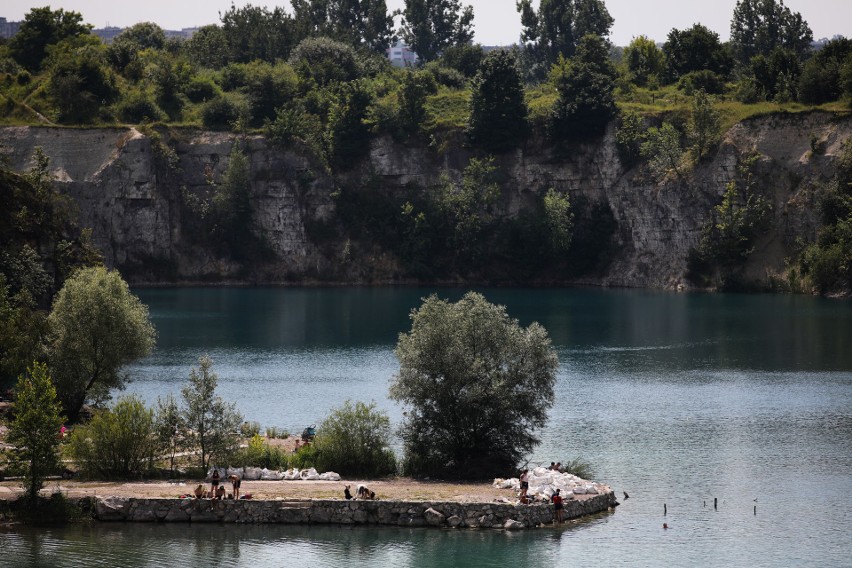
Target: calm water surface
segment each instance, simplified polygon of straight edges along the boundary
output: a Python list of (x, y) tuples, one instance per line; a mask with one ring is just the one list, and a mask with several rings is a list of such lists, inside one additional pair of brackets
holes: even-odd
[[(561, 530), (546, 529), (516, 534), (486, 531), (399, 530), (390, 528), (179, 526), (101, 526), (0, 533), (0, 564), (27, 566), (253, 566), (480, 566), (624, 565), (633, 566), (850, 566), (852, 517), (846, 500), (852, 491), (852, 302), (788, 296), (676, 295), (639, 291), (484, 289), (487, 299), (504, 305), (523, 325), (537, 320), (549, 330), (560, 359), (556, 402), (533, 463), (581, 457), (593, 464), (597, 479), (631, 495), (617, 511)], [(374, 401), (398, 423), (403, 410), (387, 399), (388, 383), (398, 367), (392, 351), (398, 334), (411, 326), (407, 315), (431, 289), (343, 289), (217, 289), (137, 290), (159, 331), (158, 349), (152, 356), (129, 369), (134, 381), (128, 390), (153, 403), (161, 395), (178, 392), (201, 354), (211, 354), (223, 397), (236, 403), (247, 419), (297, 432), (347, 399)], [(457, 299), (463, 290), (438, 289), (439, 296)]]

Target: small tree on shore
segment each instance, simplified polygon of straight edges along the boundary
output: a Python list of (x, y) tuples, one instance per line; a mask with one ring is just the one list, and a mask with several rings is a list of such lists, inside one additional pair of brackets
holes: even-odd
[(10, 426), (7, 441), (15, 447), (11, 452), (11, 462), (23, 469), (24, 485), (28, 499), (34, 500), (43, 486), (45, 477), (59, 467), (58, 447), (60, 442), (59, 433), (64, 419), (61, 415), (61, 406), (57, 400), (56, 391), (45, 364), (34, 363), (27, 373), (19, 378), (15, 391), (16, 399), (14, 408), (15, 416)]
[(396, 458), (390, 447), (391, 430), (390, 421), (386, 413), (376, 410), (376, 404), (346, 401), (343, 406), (334, 410), (320, 426), (314, 444), (317, 456), (317, 466), (323, 470), (333, 470), (345, 476), (370, 477), (386, 476), (396, 472)]
[(158, 398), (157, 408), (155, 416), (155, 430), (159, 449), (166, 452), (169, 458), (170, 468), (170, 473), (174, 473), (175, 467), (175, 460), (177, 453), (183, 449), (186, 443), (185, 436), (185, 419), (173, 395), (169, 393), (164, 400)]
[(219, 377), (212, 371), (212, 360), (207, 356), (202, 356), (199, 360), (199, 367), (191, 370), (187, 386), (182, 389), (182, 395), (185, 403), (184, 416), (186, 425), (189, 429), (188, 447), (200, 449), (200, 466), (206, 470), (210, 464), (211, 458), (222, 459), (232, 454), (239, 448), (239, 428), (243, 421), (242, 415), (236, 411), (235, 405), (225, 403), (215, 392)]
[(396, 350), (401, 369), (391, 385), (390, 398), (406, 404), (408, 412), (401, 430), (405, 451), (404, 472), (411, 475), (480, 479), (511, 471), (540, 442), (535, 431), (546, 424), (548, 410), (554, 402), (554, 384), (558, 361), (545, 329), (535, 322), (525, 329), (507, 315), (505, 307), (491, 304), (480, 294), (469, 292), (456, 304), (433, 296), (425, 299), (421, 307), (412, 311), (412, 331), (400, 335)]

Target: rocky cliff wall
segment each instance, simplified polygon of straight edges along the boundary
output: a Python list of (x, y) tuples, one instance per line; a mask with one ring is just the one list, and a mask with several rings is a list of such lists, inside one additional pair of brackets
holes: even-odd
[[(222, 180), (235, 140), (231, 134), (179, 130), (152, 137), (133, 129), (64, 129), (40, 127), (0, 128), (0, 151), (14, 170), (27, 170), (35, 147), (40, 146), (51, 160), (51, 171), (57, 183), (78, 202), (80, 225), (92, 228), (95, 242), (104, 252), (108, 265), (122, 267), (134, 282), (304, 282), (339, 275), (339, 257), (313, 244), (308, 227), (317, 220), (332, 219), (338, 185), (369, 177), (390, 192), (435, 185), (445, 173), (458, 179), (470, 156), (465, 149), (437, 152), (423, 146), (404, 145), (388, 137), (375, 138), (361, 166), (343, 176), (334, 177), (297, 147), (280, 150), (256, 135), (244, 141), (250, 161), (253, 232), (267, 243), (273, 255), (249, 271), (205, 246), (187, 209), (187, 196), (209, 195), (212, 181)], [(604, 273), (582, 279), (580, 283), (610, 286), (676, 288), (684, 285), (687, 253), (700, 239), (702, 229), (736, 171), (738, 160), (747, 153), (758, 151), (760, 182), (775, 202), (773, 228), (760, 239), (748, 267), (750, 276), (761, 281), (782, 270), (798, 236), (813, 236), (815, 219), (810, 198), (814, 184), (831, 177), (842, 142), (852, 136), (852, 118), (820, 113), (774, 115), (748, 120), (730, 129), (712, 155), (683, 176), (655, 182), (641, 168), (625, 169), (618, 156), (612, 129), (598, 144), (559, 149), (533, 144), (495, 159), (504, 174), (502, 211), (509, 216), (528, 206), (534, 196), (552, 187), (569, 193), (574, 201), (581, 197), (606, 203), (617, 222), (617, 253)], [(349, 271), (347, 281), (383, 280), (381, 271)], [(373, 250), (356, 261), (361, 267), (379, 262)], [(335, 248), (343, 250), (347, 239), (344, 234)]]

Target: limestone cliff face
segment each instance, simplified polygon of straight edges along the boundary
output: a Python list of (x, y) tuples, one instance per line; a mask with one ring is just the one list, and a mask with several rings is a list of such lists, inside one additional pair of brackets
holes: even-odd
[[(34, 148), (42, 146), (57, 184), (78, 202), (80, 226), (92, 227), (95, 243), (101, 248), (109, 265), (121, 267), (134, 282), (237, 282), (278, 283), (340, 278), (339, 257), (313, 244), (307, 228), (318, 220), (332, 219), (335, 205), (334, 193), (340, 183), (369, 175), (389, 191), (435, 185), (444, 173), (458, 178), (469, 157), (463, 150), (438, 153), (421, 146), (404, 146), (386, 137), (375, 139), (362, 165), (342, 178), (334, 178), (298, 147), (282, 150), (255, 136), (246, 141), (251, 170), (252, 230), (264, 239), (274, 254), (260, 266), (242, 267), (199, 245), (204, 235), (193, 234), (188, 198), (210, 194), (210, 182), (221, 180), (235, 141), (231, 134), (193, 131), (172, 131), (168, 144), (131, 129), (66, 129), (35, 127), (0, 128), (0, 151), (14, 170), (29, 169)], [(676, 288), (684, 284), (687, 253), (699, 242), (701, 231), (736, 171), (737, 160), (752, 150), (760, 153), (759, 180), (774, 198), (773, 228), (760, 240), (748, 266), (749, 276), (759, 281), (781, 271), (798, 235), (813, 235), (816, 221), (809, 198), (813, 184), (831, 177), (842, 142), (852, 136), (852, 119), (820, 113), (766, 116), (740, 123), (728, 132), (713, 154), (685, 176), (656, 183), (639, 168), (626, 170), (619, 159), (611, 130), (599, 143), (559, 151), (533, 145), (496, 159), (504, 174), (502, 211), (511, 216), (531, 203), (533, 197), (551, 187), (609, 205), (617, 224), (617, 255), (603, 274), (583, 279), (582, 283), (612, 286)], [(347, 281), (382, 280), (382, 270), (348, 270)], [(356, 259), (359, 266), (394, 264), (393, 258), (377, 260), (374, 251)]]

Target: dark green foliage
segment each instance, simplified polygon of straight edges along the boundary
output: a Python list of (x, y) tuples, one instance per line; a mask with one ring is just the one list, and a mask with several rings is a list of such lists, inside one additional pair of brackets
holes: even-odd
[(573, 228), (571, 246), (565, 259), (566, 267), (566, 275), (576, 277), (591, 274), (603, 274), (618, 251), (616, 238), (618, 229), (618, 224), (609, 205), (606, 201), (591, 202), (587, 199), (580, 197), (572, 204), (573, 216)]
[(26, 15), (18, 31), (10, 40), (8, 45), (10, 56), (21, 65), (31, 71), (38, 71), (47, 54), (47, 48), (66, 39), (89, 34), (91, 26), (83, 23), (82, 15), (78, 13), (61, 9), (52, 10), (48, 6), (41, 8), (33, 8)]
[(817, 203), (821, 214), (822, 225), (818, 232), (817, 240), (805, 248), (800, 259), (801, 272), (808, 277), (816, 290), (822, 293), (849, 293), (852, 289), (852, 143), (846, 141), (839, 158), (837, 175), (819, 191)]
[(581, 40), (575, 57), (571, 60), (561, 60), (554, 68), (551, 76), (559, 95), (551, 117), (551, 134), (555, 139), (570, 140), (585, 140), (602, 134), (610, 120), (616, 116), (617, 111), (614, 95), (616, 72), (610, 60), (607, 43), (600, 36), (588, 35)]
[(466, 77), (460, 72), (455, 69), (444, 67), (434, 62), (425, 65), (425, 70), (431, 74), (437, 83), (450, 89), (460, 90), (466, 87), (468, 82)]
[(615, 138), (620, 157), (626, 169), (636, 165), (640, 157), (641, 145), (644, 140), (644, 135), (646, 130), (643, 119), (639, 114), (628, 111), (622, 111), (619, 116), (620, 120), (616, 129)]
[(364, 83), (356, 81), (341, 84), (337, 92), (337, 99), (329, 111), (327, 134), (327, 143), (330, 155), (334, 163), (343, 168), (349, 167), (369, 151), (370, 132), (365, 120), (370, 105), (372, 101), (372, 95)]
[(120, 119), (129, 123), (154, 122), (164, 119), (165, 115), (157, 105), (152, 96), (143, 91), (138, 91), (131, 94), (117, 105), (117, 112)]
[(245, 96), (248, 103), (250, 115), (250, 125), (255, 126), (262, 126), (266, 121), (274, 119), (277, 109), (290, 102), (296, 92), (298, 79), (292, 67), (283, 63), (278, 63), (274, 65), (260, 61), (255, 61), (245, 64), (239, 63), (231, 64), (222, 71), (222, 87), (229, 91), (237, 91)]
[(184, 52), (189, 59), (195, 62), (198, 66), (213, 69), (219, 69), (227, 65), (230, 59), (230, 50), (225, 32), (219, 25), (208, 25), (200, 27), (191, 38), (184, 43)]
[(162, 50), (166, 42), (165, 32), (157, 25), (150, 22), (141, 22), (126, 29), (115, 38), (107, 50), (107, 56), (109, 61), (117, 71), (123, 72), (127, 66), (138, 58), (139, 52), (146, 49), (157, 50)]
[(401, 36), (418, 56), (421, 63), (429, 62), (438, 58), (447, 48), (469, 44), (473, 37), (473, 10), (471, 6), (462, 7), (460, 0), (405, 0), (405, 7), (402, 12), (402, 21)]
[(190, 101), (194, 103), (201, 103), (214, 99), (220, 92), (218, 87), (210, 78), (199, 76), (193, 76), (184, 87), (183, 92)]
[(420, 130), (426, 116), (425, 102), (428, 96), (437, 93), (437, 86), (434, 77), (431, 73), (420, 71), (415, 72), (407, 71), (404, 76), (398, 94), (399, 111), (398, 122), (403, 131), (409, 133), (415, 133)]
[(390, 447), (391, 439), (391, 430), (390, 421), (386, 413), (376, 409), (376, 404), (346, 401), (343, 406), (333, 410), (320, 426), (313, 444), (316, 454), (316, 467), (321, 471), (335, 471), (348, 478), (377, 478), (395, 474), (397, 469), (395, 454)]
[(751, 60), (749, 68), (753, 79), (757, 94), (757, 100), (774, 100), (780, 102), (787, 102), (797, 99), (797, 88), (801, 71), (799, 60), (793, 51), (777, 47), (768, 57), (757, 55)]
[(725, 93), (725, 81), (723, 77), (709, 70), (702, 70), (700, 71), (693, 71), (682, 76), (678, 81), (677, 87), (688, 95), (692, 95), (698, 91), (702, 91), (708, 94), (719, 95)]
[(355, 50), (349, 45), (325, 37), (304, 39), (293, 51), (289, 61), (304, 84), (303, 90), (327, 86), (331, 84), (351, 81), (361, 77), (361, 70)]
[(687, 131), (696, 158), (700, 161), (708, 150), (717, 142), (721, 133), (720, 116), (714, 105), (714, 101), (702, 89), (695, 92)]
[(202, 108), (202, 123), (206, 128), (215, 129), (231, 129), (238, 120), (248, 115), (249, 110), (247, 104), (239, 98), (228, 94), (223, 94), (215, 97), (206, 103)]
[(799, 81), (799, 98), (803, 103), (816, 105), (836, 100), (840, 98), (844, 90), (841, 81), (841, 71), (846, 62), (852, 63), (852, 40), (844, 38), (838, 38), (830, 41), (804, 64)]
[(118, 91), (113, 74), (106, 63), (104, 48), (98, 44), (87, 41), (82, 43), (71, 41), (67, 41), (55, 47), (50, 58), (50, 78), (49, 91), (58, 110), (58, 120), (65, 123), (88, 123), (97, 118), (100, 110), (105, 106), (113, 102), (118, 96)]
[(405, 449), (404, 472), (408, 475), (463, 479), (493, 478), (496, 472), (512, 470), (539, 442), (535, 432), (546, 424), (548, 408), (553, 404), (555, 375), (558, 362), (545, 329), (535, 322), (525, 329), (507, 315), (505, 307), (491, 304), (480, 294), (469, 292), (456, 304), (433, 297), (425, 298), (422, 306), (411, 313), (412, 331), (400, 335), (396, 350), (401, 369), (391, 385), (390, 396), (408, 409), (401, 431)]
[(471, 111), (467, 132), (472, 143), (490, 152), (502, 152), (515, 147), (524, 140), (529, 130), (527, 119), (527, 108), (524, 98), (524, 87), (514, 54), (504, 50), (494, 50), (487, 55), (472, 84)]
[(27, 499), (33, 502), (37, 497), (46, 477), (59, 469), (59, 430), (64, 420), (61, 414), (61, 408), (46, 365), (35, 363), (19, 378), (15, 393), (14, 418), (9, 426), (9, 430), (6, 441), (14, 447), (11, 453), (11, 462), (16, 469), (20, 469), (23, 476)]
[(69, 442), (69, 451), (84, 476), (95, 479), (139, 479), (151, 471), (157, 451), (157, 441), (155, 435), (153, 411), (147, 408), (136, 395), (120, 398), (112, 408), (97, 412), (88, 424), (78, 425), (72, 433)]
[(296, 28), (302, 37), (324, 35), (356, 47), (363, 46), (374, 53), (383, 54), (389, 46), (393, 32), (393, 16), (388, 12), (385, 0), (292, 0), (292, 4)]
[(623, 60), (627, 68), (629, 80), (639, 86), (646, 86), (651, 81), (659, 80), (664, 73), (666, 64), (665, 55), (661, 49), (657, 47), (654, 41), (645, 36), (639, 36), (634, 38), (628, 46), (624, 49)]
[[(286, 59), (298, 41), (294, 20), (282, 7), (275, 7), (272, 11), (265, 7), (260, 7), (249, 4), (239, 8), (232, 4), (229, 10), (220, 15), (222, 30), (227, 48), (227, 62), (247, 63), (256, 60), (260, 60), (272, 63), (280, 59)], [(211, 42), (218, 51), (218, 38), (216, 33), (211, 30), (205, 34), (205, 41)]]
[(550, 66), (557, 63), (560, 57), (572, 58), (578, 50), (582, 39), (587, 35), (593, 35), (603, 39), (609, 36), (610, 29), (614, 22), (602, 0), (541, 0), (537, 13), (533, 8), (531, 0), (518, 0), (517, 8), (521, 15), (521, 22), (523, 27), (522, 40), (526, 51), (530, 53), (533, 64), (533, 76), (540, 78), (545, 76)]
[(736, 178), (728, 184), (721, 203), (714, 208), (712, 221), (705, 226), (700, 244), (695, 253), (690, 253), (688, 279), (700, 284), (707, 284), (715, 278), (722, 287), (729, 286), (738, 281), (741, 268), (753, 250), (756, 239), (771, 226), (772, 205), (759, 189), (756, 171), (759, 155), (754, 154), (747, 157), (738, 165)]
[(731, 22), (731, 46), (736, 59), (742, 64), (747, 64), (756, 56), (761, 55), (768, 57), (770, 53), (779, 48), (790, 50), (799, 58), (810, 50), (813, 39), (812, 31), (798, 12), (794, 13), (784, 5), (783, 0), (738, 0)]
[(733, 60), (727, 49), (720, 42), (719, 35), (700, 24), (695, 24), (692, 28), (684, 30), (672, 29), (663, 48), (667, 61), (667, 73), (669, 80), (673, 82), (690, 73), (697, 71), (709, 71), (723, 77), (727, 77), (733, 66)]
[(479, 70), (481, 64), (486, 55), (481, 45), (462, 44), (448, 47), (444, 50), (439, 61), (440, 65), (457, 71), (468, 78), (473, 78)]

